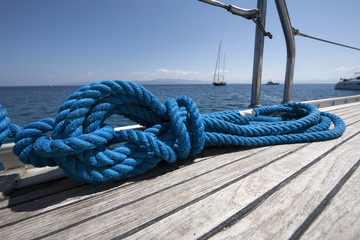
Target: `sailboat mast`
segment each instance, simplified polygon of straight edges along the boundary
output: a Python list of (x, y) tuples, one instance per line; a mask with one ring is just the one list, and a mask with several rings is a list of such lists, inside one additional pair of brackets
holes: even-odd
[(214, 77), (213, 82), (219, 82), (220, 74), (220, 61), (221, 45), (221, 40), (220, 42), (218, 52), (216, 64), (214, 73)]
[(224, 77), (225, 73), (225, 61), (226, 55), (224, 54), (223, 66), (222, 73), (222, 82), (225, 82), (225, 75)]

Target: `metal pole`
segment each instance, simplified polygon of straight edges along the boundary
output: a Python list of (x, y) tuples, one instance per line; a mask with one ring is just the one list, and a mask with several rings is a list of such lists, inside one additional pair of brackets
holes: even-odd
[[(252, 82), (251, 103), (248, 108), (251, 108), (260, 107), (260, 96), (261, 88), (262, 70), (263, 60), (264, 38), (264, 34), (258, 24), (256, 26), (255, 44), (254, 51), (254, 56), (253, 69)], [(258, 0), (257, 4), (257, 8), (260, 12), (261, 14), (260, 21), (263, 27), (265, 28), (266, 11), (267, 4), (267, 0)]]
[(214, 0), (198, 0), (200, 1), (212, 5), (223, 8), (235, 15), (241, 16), (247, 19), (253, 19), (253, 18), (258, 16), (258, 9), (245, 9), (232, 5), (228, 5), (218, 1)]
[(286, 42), (287, 50), (287, 63), (286, 67), (285, 80), (283, 100), (282, 103), (284, 103), (291, 102), (294, 71), (295, 63), (295, 42), (291, 24), (286, 4), (285, 0), (275, 0), (275, 1), (280, 19), (282, 26)]

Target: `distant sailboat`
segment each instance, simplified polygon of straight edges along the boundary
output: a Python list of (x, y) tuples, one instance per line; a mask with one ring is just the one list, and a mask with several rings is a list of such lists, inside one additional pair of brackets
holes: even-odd
[(221, 72), (221, 68), (220, 64), (221, 60), (221, 56), (220, 58), (221, 52), (221, 41), (220, 41), (218, 53), (217, 58), (214, 75), (213, 81), (213, 85), (216, 86), (225, 86), (226, 84), (226, 82), (224, 77), (225, 69), (225, 54), (224, 57), (223, 68)]

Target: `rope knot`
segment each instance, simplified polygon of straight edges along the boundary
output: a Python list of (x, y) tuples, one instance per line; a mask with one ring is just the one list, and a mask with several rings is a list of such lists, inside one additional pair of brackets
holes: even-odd
[(59, 165), (66, 174), (79, 180), (92, 183), (112, 181), (131, 177), (142, 173), (147, 169), (154, 167), (159, 161), (164, 160), (174, 162), (176, 158), (172, 150), (153, 139), (150, 134), (131, 131), (116, 133), (113, 127), (104, 124), (105, 120), (113, 114), (122, 115), (145, 126), (152, 126), (164, 120), (166, 108), (150, 93), (140, 86), (132, 83), (119, 81), (104, 81), (100, 83), (94, 83), (83, 87), (68, 97), (65, 102), (60, 108), (58, 114), (55, 119), (45, 119), (28, 125), (16, 135), (14, 152), (24, 163), (31, 164), (38, 167)]
[(193, 156), (199, 153), (203, 148), (205, 141), (204, 125), (202, 121), (202, 118), (195, 104), (191, 98), (186, 96), (183, 96), (176, 99), (168, 99), (165, 104), (170, 121), (172, 131), (174, 132), (176, 140), (174, 147), (176, 152), (179, 159), (185, 159), (189, 156)]
[[(195, 155), (201, 151), (204, 145), (204, 129), (201, 117), (193, 101), (187, 97), (181, 97), (176, 100), (169, 100), (165, 107), (153, 95), (139, 85), (127, 82), (117, 81), (106, 81), (99, 83), (94, 83), (81, 88), (69, 97), (61, 107), (55, 119), (45, 119), (28, 125), (16, 135), (14, 152), (24, 163), (31, 164), (38, 167), (59, 165), (66, 174), (81, 181), (96, 183), (118, 180), (131, 177), (142, 173), (154, 167), (161, 161), (175, 162), (178, 158), (182, 159)], [(102, 124), (112, 114), (122, 115), (144, 126), (153, 127), (143, 132), (130, 130), (115, 131), (113, 127)], [(161, 132), (169, 125), (174, 139), (172, 144), (168, 142)], [(156, 133), (156, 125), (165, 125), (161, 131)]]

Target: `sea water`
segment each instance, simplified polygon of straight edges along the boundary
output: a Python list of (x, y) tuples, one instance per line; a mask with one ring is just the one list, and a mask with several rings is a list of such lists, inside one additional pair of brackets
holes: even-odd
[[(31, 122), (40, 120), (44, 118), (55, 118), (59, 108), (69, 95), (77, 90), (80, 86), (34, 86), (30, 87), (0, 87), (0, 103), (5, 108), (12, 123), (23, 126)], [(229, 84), (225, 86), (204, 85), (145, 85), (143, 86), (151, 92), (163, 103), (169, 98), (175, 98), (186, 95), (193, 99), (201, 113), (206, 113), (218, 111), (246, 109), (250, 105), (251, 93), (251, 84)], [(359, 91), (341, 90), (335, 90), (333, 84), (293, 84), (292, 100), (294, 102), (355, 95), (359, 94)], [(261, 100), (260, 102), (262, 106), (277, 105), (281, 103), (283, 96), (283, 91), (284, 85), (261, 85)], [(116, 126), (123, 126), (135, 123), (128, 120), (122, 117), (111, 117), (106, 123)]]

